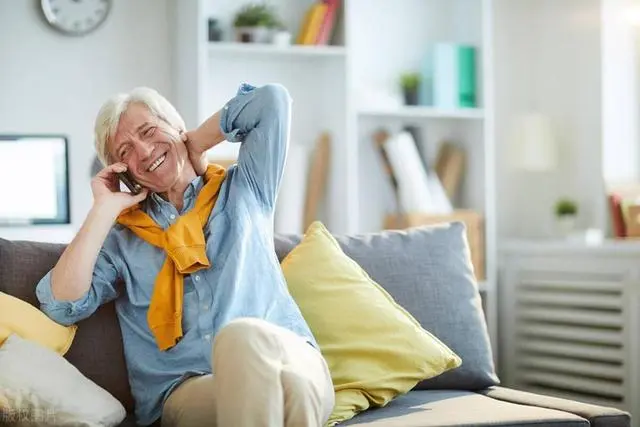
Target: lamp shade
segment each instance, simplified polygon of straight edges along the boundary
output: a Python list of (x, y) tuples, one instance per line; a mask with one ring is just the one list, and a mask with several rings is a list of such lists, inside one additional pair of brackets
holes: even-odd
[(558, 158), (558, 153), (557, 142), (554, 135), (551, 120), (547, 116), (537, 113), (531, 113), (520, 116), (516, 121), (514, 142), (516, 145), (516, 164), (518, 169), (535, 172), (552, 170), (557, 166)]

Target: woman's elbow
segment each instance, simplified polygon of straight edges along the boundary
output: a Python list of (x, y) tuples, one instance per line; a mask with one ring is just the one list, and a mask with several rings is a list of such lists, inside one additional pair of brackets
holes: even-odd
[(48, 304), (41, 304), (40, 309), (49, 319), (60, 325), (65, 326), (70, 326), (76, 323), (77, 319), (65, 308), (60, 306), (52, 306)]
[(259, 89), (261, 93), (261, 97), (264, 101), (264, 106), (273, 109), (287, 111), (290, 107), (292, 100), (288, 90), (281, 84), (272, 83), (263, 86)]

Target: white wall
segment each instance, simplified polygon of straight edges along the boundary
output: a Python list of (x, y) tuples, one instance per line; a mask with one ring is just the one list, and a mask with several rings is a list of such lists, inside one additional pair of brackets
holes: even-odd
[[(580, 226), (602, 226), (606, 223), (601, 153), (602, 120), (601, 85), (601, 13), (599, 0), (497, 0), (495, 25), (496, 119), (498, 233), (500, 237), (546, 237), (554, 232), (552, 209), (555, 201), (562, 196), (574, 197), (580, 204)], [(544, 173), (529, 173), (513, 169), (511, 126), (518, 115), (534, 111), (548, 114), (555, 123), (559, 149), (558, 169)]]
[[(70, 144), (71, 226), (23, 228), (0, 228), (0, 237), (15, 239), (27, 239), (57, 241), (68, 241), (79, 227), (92, 203), (90, 188), (90, 168), (93, 157), (93, 120), (102, 102), (114, 93), (142, 85), (154, 87), (171, 99), (171, 82), (170, 33), (166, 0), (114, 0), (112, 12), (104, 25), (96, 32), (80, 38), (67, 37), (50, 29), (41, 17), (38, 0), (0, 0), (0, 133), (59, 133), (68, 135)], [(27, 165), (24, 173), (37, 173), (29, 170)], [(3, 186), (11, 183), (0, 183), (0, 195)]]

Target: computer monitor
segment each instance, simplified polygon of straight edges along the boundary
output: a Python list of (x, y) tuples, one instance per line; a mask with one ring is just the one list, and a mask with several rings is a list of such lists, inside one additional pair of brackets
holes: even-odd
[(0, 227), (40, 224), (70, 224), (70, 213), (68, 143), (66, 136), (54, 135), (0, 135)]

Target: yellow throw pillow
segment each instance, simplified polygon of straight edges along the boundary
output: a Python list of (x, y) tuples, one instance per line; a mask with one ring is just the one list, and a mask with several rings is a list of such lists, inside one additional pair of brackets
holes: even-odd
[(300, 243), (282, 260), (282, 267), (289, 289), (316, 338), (330, 369), (336, 395), (336, 403), (328, 425), (344, 421), (373, 406), (383, 406), (396, 397), (409, 391), (421, 380), (434, 377), (461, 365), (461, 359), (441, 341), (428, 332), (355, 262), (344, 253), (335, 239), (320, 222), (313, 222)]
[(37, 308), (26, 302), (0, 291), (0, 346), (12, 332), (27, 340), (34, 341), (62, 355), (66, 354), (72, 343), (77, 329), (77, 325), (67, 326), (61, 325), (53, 321)]

